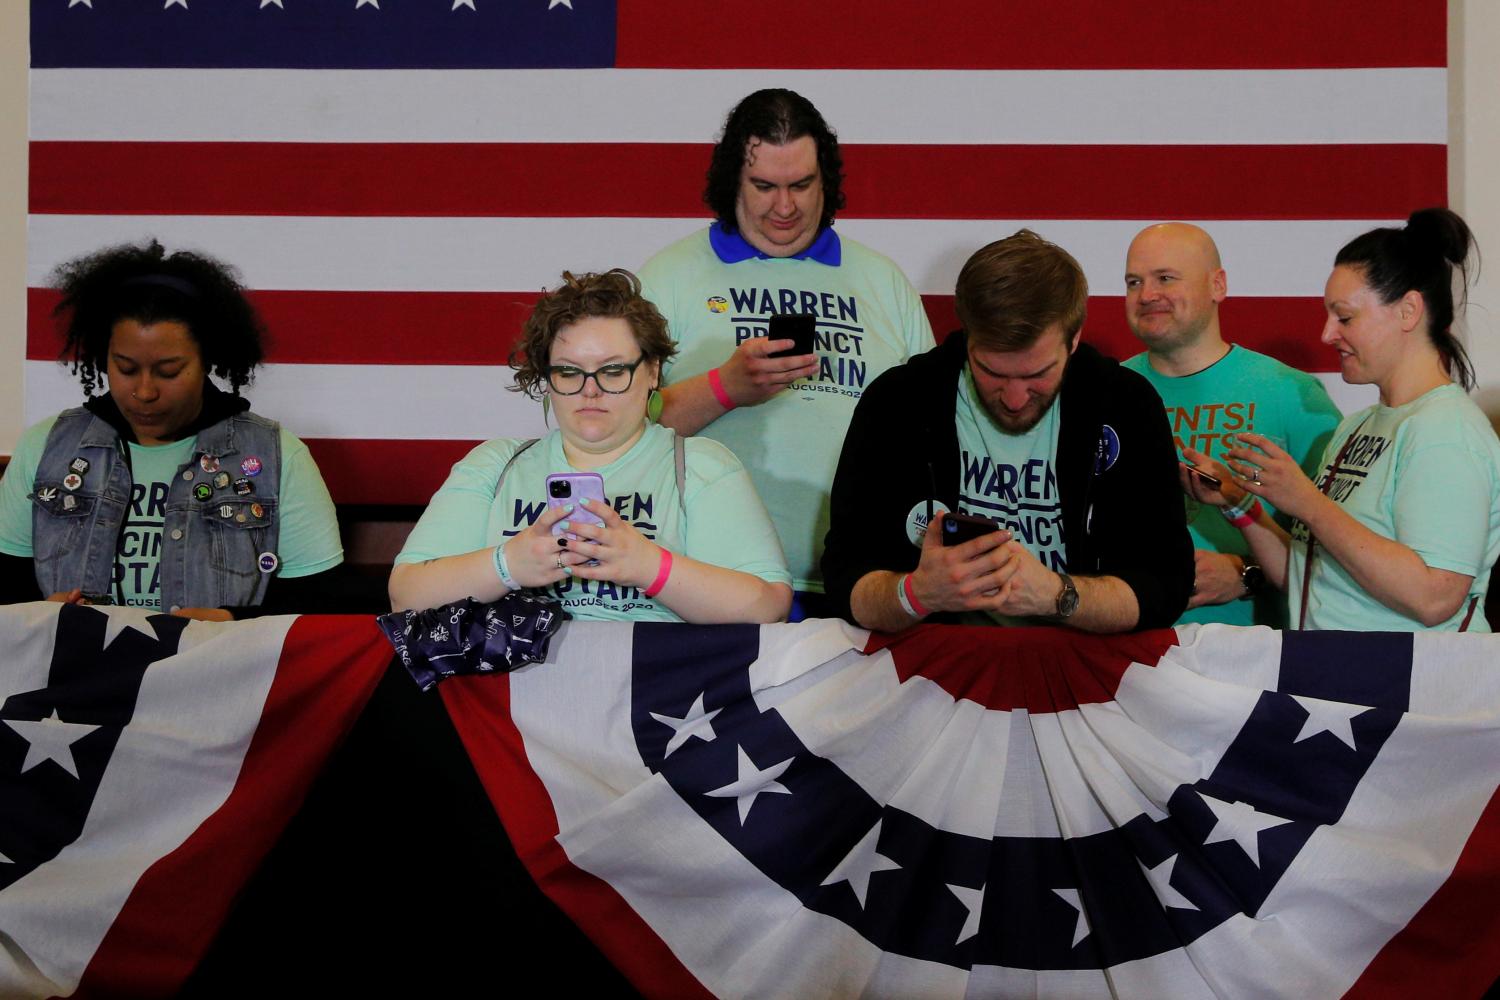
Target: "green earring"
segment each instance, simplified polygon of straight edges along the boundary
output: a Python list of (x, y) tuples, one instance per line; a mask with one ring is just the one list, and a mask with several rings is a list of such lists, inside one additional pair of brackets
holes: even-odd
[(550, 400), (550, 394), (544, 393), (541, 402), (544, 418), (544, 426), (550, 426), (549, 422)]
[(664, 398), (658, 389), (653, 388), (648, 395), (646, 412), (648, 420), (652, 423), (659, 423), (664, 406)]

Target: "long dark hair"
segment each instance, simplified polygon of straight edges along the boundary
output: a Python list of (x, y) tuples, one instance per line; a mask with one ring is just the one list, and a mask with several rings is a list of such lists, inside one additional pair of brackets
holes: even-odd
[(90, 396), (99, 388), (106, 365), (114, 324), (122, 320), (133, 320), (144, 325), (167, 321), (185, 324), (200, 351), (204, 370), (225, 380), (237, 396), (263, 358), (263, 325), (230, 266), (208, 256), (183, 250), (168, 255), (160, 243), (154, 240), (142, 245), (128, 244), (104, 249), (62, 264), (52, 273), (51, 284), (63, 293), (54, 315), (65, 336), (61, 359), (69, 362)]
[[(1467, 391), (1474, 387), (1475, 377), (1467, 352), (1452, 331), (1456, 310), (1464, 309), (1471, 274), (1469, 260), (1472, 254), (1475, 275), (1478, 269), (1478, 249), (1470, 228), (1459, 215), (1445, 208), (1427, 208), (1411, 213), (1404, 228), (1376, 228), (1345, 244), (1336, 256), (1335, 265), (1356, 268), (1361, 272), (1367, 285), (1389, 306), (1413, 289), (1422, 294), (1429, 323), (1429, 336), (1444, 362), (1450, 376)], [(1459, 271), (1459, 296), (1455, 307), (1453, 269)]]
[(737, 230), (735, 207), (748, 144), (754, 138), (778, 147), (808, 135), (814, 139), (823, 194), (823, 213), (819, 223), (820, 230), (831, 224), (837, 211), (844, 207), (842, 160), (836, 135), (810, 101), (791, 90), (775, 88), (758, 91), (744, 98), (727, 116), (722, 136), (713, 150), (703, 199), (727, 233)]

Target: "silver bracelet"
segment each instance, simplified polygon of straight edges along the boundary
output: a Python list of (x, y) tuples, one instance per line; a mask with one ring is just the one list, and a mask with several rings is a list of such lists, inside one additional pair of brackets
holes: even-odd
[(492, 556), (494, 570), (500, 582), (510, 591), (517, 591), (521, 589), (510, 573), (507, 564), (504, 549), (506, 542), (501, 542), (494, 548)]

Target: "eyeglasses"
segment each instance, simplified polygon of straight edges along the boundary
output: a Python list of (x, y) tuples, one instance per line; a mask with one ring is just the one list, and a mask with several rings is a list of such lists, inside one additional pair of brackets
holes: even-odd
[(601, 391), (611, 394), (623, 394), (631, 388), (635, 371), (645, 360), (644, 355), (631, 363), (614, 363), (605, 365), (593, 371), (585, 371), (572, 365), (548, 366), (545, 370), (547, 381), (552, 390), (561, 395), (575, 395), (582, 392), (588, 379), (592, 377)]

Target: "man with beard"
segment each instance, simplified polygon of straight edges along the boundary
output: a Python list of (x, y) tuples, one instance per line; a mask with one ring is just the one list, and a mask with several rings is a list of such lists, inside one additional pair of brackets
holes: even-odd
[[(1227, 277), (1212, 237), (1199, 227), (1182, 223), (1163, 223), (1141, 230), (1128, 249), (1125, 275), (1127, 324), (1147, 350), (1125, 361), (1123, 366), (1144, 376), (1162, 397), (1179, 448), (1186, 447), (1219, 458), (1236, 432), (1249, 431), (1272, 436), (1297, 459), (1311, 479), (1341, 414), (1319, 379), (1267, 356), (1223, 340), (1218, 305), (1227, 295)], [(1188, 522), (1195, 549), (1195, 587), (1183, 622), (1284, 625), (1285, 598), (1266, 585), (1241, 532), (1225, 521), (1217, 508), (1187, 500)]]
[[(1170, 625), (1184, 609), (1192, 586), (1193, 564), (1172, 437), (1159, 398), (1144, 380), (1079, 342), (1087, 306), (1087, 281), (1073, 256), (1027, 229), (976, 251), (959, 274), (954, 305), (963, 328), (937, 347), (888, 372), (869, 387), (854, 414), (835, 475), (823, 567), (828, 596), (838, 612), (867, 628), (893, 632), (923, 619), (1010, 624), (1055, 623), (1103, 634)], [(961, 543), (944, 545), (944, 536), (963, 522), (945, 512), (986, 519), (998, 527)]]

